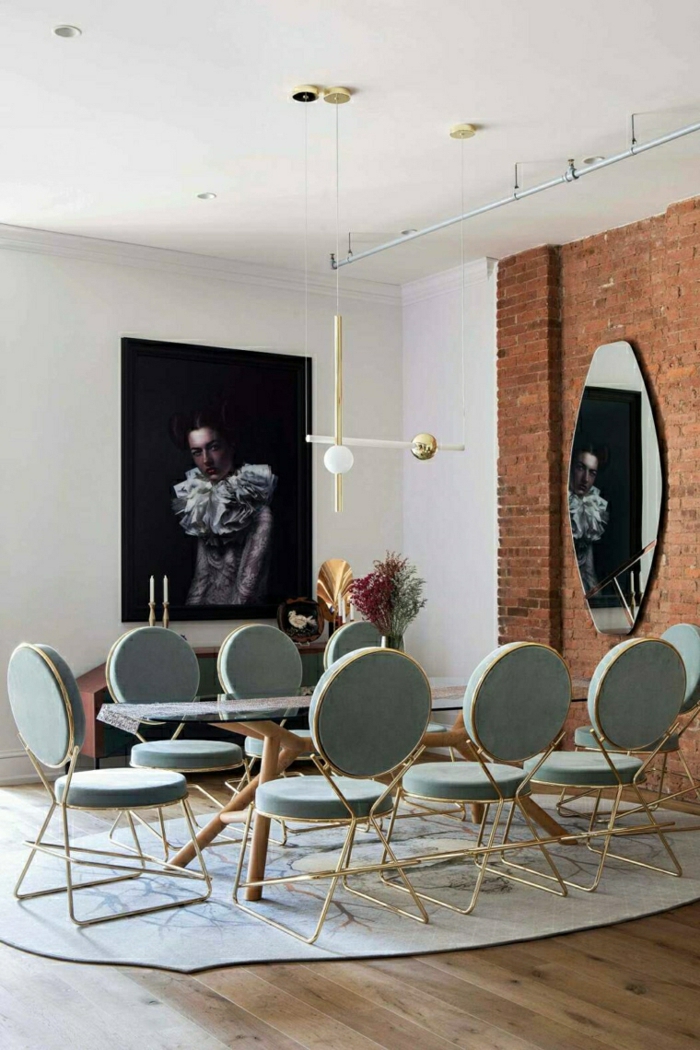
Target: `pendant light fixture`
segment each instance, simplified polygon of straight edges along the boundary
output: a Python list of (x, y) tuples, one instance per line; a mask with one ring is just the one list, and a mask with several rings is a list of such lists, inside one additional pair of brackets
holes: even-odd
[[(350, 446), (409, 449), (418, 461), (432, 460), (437, 451), (464, 451), (466, 444), (446, 444), (438, 441), (434, 435), (427, 433), (417, 434), (412, 441), (405, 441), (362, 438), (343, 438), (343, 335), (342, 316), (340, 312), (339, 263), (340, 232), (339, 227), (339, 131), (338, 108), (336, 108), (335, 132), (336, 174), (336, 249), (331, 259), (336, 276), (336, 311), (334, 319), (334, 433), (331, 437), (307, 433), (306, 442), (330, 445), (324, 456), (324, 465), (335, 476), (334, 497), (335, 512), (341, 512), (343, 508), (343, 476), (353, 467), (354, 459)], [(464, 372), (464, 246), (462, 233), (461, 238), (461, 290), (462, 407), (463, 429), (466, 423)], [(323, 100), (338, 107), (351, 101), (351, 92), (342, 86), (322, 90)], [(291, 98), (295, 101), (306, 103), (317, 101), (320, 90), (312, 85), (302, 85), (292, 90)], [(453, 126), (450, 132), (452, 138), (463, 140), (473, 137), (476, 129), (470, 123)], [(462, 208), (464, 199), (464, 160), (462, 152), (461, 180)]]

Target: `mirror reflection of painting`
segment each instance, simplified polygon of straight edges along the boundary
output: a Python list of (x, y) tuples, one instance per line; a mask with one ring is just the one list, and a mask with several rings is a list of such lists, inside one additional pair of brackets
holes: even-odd
[(174, 415), (171, 420), (170, 432), (177, 447), (189, 452), (194, 466), (187, 471), (185, 480), (174, 486), (173, 510), (185, 534), (196, 538), (197, 550), (194, 574), (186, 598), (186, 605), (242, 605), (259, 603), (267, 591), (273, 529), (273, 513), (270, 506), (277, 481), (268, 464), (236, 464), (235, 433), (227, 418), (233, 409), (225, 402), (221, 405)]
[(609, 520), (608, 503), (602, 496), (596, 484), (601, 465), (601, 451), (590, 442), (578, 440), (573, 450), (569, 490), (569, 512), (579, 571), (584, 591), (588, 592), (599, 583), (595, 565), (595, 546), (601, 539)]
[(123, 468), (122, 613), (124, 621), (139, 622), (148, 618), (148, 578), (169, 576), (170, 620), (201, 620), (275, 617), (279, 604), (291, 595), (308, 593), (311, 576), (311, 463), (306, 424), (310, 403), (310, 361), (297, 355), (225, 349), (133, 339), (122, 340), (123, 387)]
[(568, 502), (572, 537), (583, 593), (597, 629), (603, 633), (626, 634), (633, 628), (641, 605), (651, 569), (657, 537), (661, 504), (661, 469), (657, 437), (647, 391), (631, 346), (623, 342), (599, 347), (591, 363), (579, 409), (570, 462)]

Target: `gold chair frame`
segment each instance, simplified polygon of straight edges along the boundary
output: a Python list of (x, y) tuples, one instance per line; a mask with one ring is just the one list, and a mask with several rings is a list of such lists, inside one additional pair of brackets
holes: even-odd
[[(403, 869), (416, 863), (413, 859), (404, 860), (397, 857), (383, 831), (377, 814), (383, 803), (424, 749), (420, 743), (393, 774), (391, 781), (372, 806), (367, 817), (358, 817), (332, 777), (334, 768), (328, 760), (315, 755), (311, 757), (320, 775), (324, 777), (349, 814), (346, 818), (333, 820), (326, 818), (315, 820), (285, 817), (285, 822), (317, 825), (318, 828), (333, 826), (348, 827), (335, 867), (316, 872), (267, 878), (251, 881), (242, 881), (242, 873), (249, 840), (253, 815), (269, 819), (280, 819), (279, 815), (267, 813), (257, 808), (254, 801), (249, 807), (243, 833), (243, 839), (233, 889), (233, 901), (244, 911), (267, 924), (308, 944), (313, 944), (320, 935), (339, 882), (350, 893), (370, 901), (395, 913), (422, 923), (428, 923), (428, 914)], [(262, 887), (315, 881), (329, 879), (330, 885), (323, 901), (319, 917), (311, 935), (307, 936), (259, 911), (249, 907), (240, 900), (239, 892), (252, 887)], [(415, 914), (348, 885), (347, 879), (353, 876), (390, 871), (397, 871), (418, 910)], [(357, 829), (375, 832), (383, 848), (382, 859), (379, 863), (351, 866), (351, 857)], [(399, 801), (398, 791), (392, 809), (392, 819), (395, 815)]]
[[(464, 805), (475, 803), (483, 805), (483, 812), (475, 843), (458, 850), (440, 851), (411, 858), (412, 863), (419, 864), (467, 858), (473, 859), (478, 870), (477, 879), (468, 905), (462, 908), (416, 889), (416, 895), (422, 899), (462, 915), (470, 915), (475, 909), (485, 876), (489, 873), (562, 897), (567, 896), (567, 888), (546, 846), (560, 840), (552, 837), (541, 837), (521, 799), (529, 795), (529, 785), (535, 773), (551, 754), (563, 737), (563, 730), (543, 754), (539, 762), (524, 778), (513, 796), (505, 796), (488, 768), (487, 753), (483, 747), (470, 740), (475, 757), (497, 796), (495, 800), (465, 798), (459, 801)], [(544, 873), (525, 865), (520, 865), (504, 860), (516, 850), (539, 848), (552, 874)], [(505, 865), (518, 868), (540, 879), (555, 882), (556, 888), (489, 865), (489, 860), (494, 854), (499, 854)], [(516, 809), (522, 814), (533, 838), (520, 841), (509, 838)], [(401, 786), (397, 795), (404, 799), (446, 803), (454, 800), (422, 796), (408, 792)], [(497, 807), (488, 839), (484, 842), (489, 813), (493, 805)], [(497, 833), (506, 808), (507, 816), (501, 841), (497, 842)], [(404, 891), (396, 881), (382, 876), (385, 882), (393, 888)], [(393, 817), (386, 836), (390, 841), (394, 828)]]
[[(87, 926), (142, 914), (149, 914), (175, 907), (181, 907), (207, 900), (211, 893), (212, 885), (196, 836), (194, 821), (187, 797), (157, 806), (137, 807), (122, 810), (127, 816), (135, 847), (128, 852), (103, 850), (71, 843), (68, 814), (72, 809), (99, 813), (101, 808), (69, 805), (70, 788), (80, 750), (75, 740), (75, 723), (71, 704), (65, 685), (55, 664), (39, 647), (25, 643), (26, 647), (36, 652), (48, 666), (58, 687), (67, 719), (68, 737), (66, 751), (60, 762), (55, 764), (43, 762), (36, 756), (22, 736), (18, 736), (49, 797), (50, 807), (34, 841), (24, 840), (31, 850), (14, 888), (14, 897), (20, 901), (66, 892), (69, 917), (76, 926)], [(149, 874), (206, 883), (205, 893), (182, 900), (85, 919), (77, 918), (74, 893), (78, 890), (137, 878)], [(163, 823), (162, 810), (177, 805), (181, 806), (199, 865), (199, 871), (187, 871), (144, 853), (139, 843), (131, 813), (141, 809), (156, 809)], [(66, 884), (23, 893), (21, 887), (38, 852), (65, 862)], [(73, 882), (72, 869), (74, 865), (93, 868), (101, 868), (125, 873), (78, 884)], [(62, 801), (57, 799), (55, 792), (42, 767), (58, 769), (64, 768), (67, 762), (68, 766)], [(63, 843), (47, 842), (44, 838), (57, 809), (61, 816)], [(131, 861), (135, 851), (139, 864), (110, 864), (106, 858)], [(146, 867), (148, 861), (158, 867)], [(80, 858), (74, 854), (88, 854)]]

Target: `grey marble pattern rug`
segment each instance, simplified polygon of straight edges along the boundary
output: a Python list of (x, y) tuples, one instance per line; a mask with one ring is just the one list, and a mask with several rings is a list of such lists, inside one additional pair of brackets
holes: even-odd
[[(80, 962), (136, 965), (186, 972), (239, 963), (394, 956), (456, 950), (526, 940), (606, 925), (659, 912), (700, 899), (700, 835), (692, 831), (669, 835), (684, 870), (683, 878), (672, 878), (612, 859), (608, 862), (599, 891), (592, 895), (573, 890), (562, 899), (496, 876), (487, 876), (475, 913), (465, 917), (429, 904), (430, 924), (424, 925), (405, 919), (339, 889), (318, 943), (311, 947), (252, 918), (234, 904), (230, 895), (239, 848), (231, 843), (206, 851), (206, 859), (215, 884), (211, 899), (203, 904), (77, 929), (68, 919), (64, 894), (17, 902), (11, 894), (27, 851), (5, 854), (0, 873), (0, 941), (45, 956)], [(199, 884), (147, 876), (106, 888), (83, 889), (76, 897), (82, 918), (189, 896)], [(270, 875), (327, 869), (335, 857), (344, 833), (337, 828), (289, 836), (288, 846), (271, 848), (267, 867)], [(402, 819), (395, 836), (396, 852), (403, 856), (457, 848), (473, 837), (473, 827), (442, 816)], [(265, 900), (253, 906), (307, 934), (312, 930), (326, 883), (303, 883), (267, 891)], [(472, 862), (461, 860), (415, 868), (412, 875), (416, 887), (464, 907), (477, 873)], [(583, 846), (557, 846), (552, 851), (563, 877), (588, 882), (598, 859)], [(667, 858), (656, 836), (638, 836), (618, 840), (615, 850), (652, 863), (665, 863)], [(26, 890), (63, 883), (64, 865), (44, 855), (38, 858), (24, 886)], [(410, 899), (380, 885), (377, 875), (359, 877), (355, 884), (404, 907)], [(381, 849), (370, 834), (358, 833), (354, 862), (377, 860)], [(698, 818), (679, 813), (663, 814), (680, 828), (697, 824)], [(82, 836), (79, 844), (110, 848), (105, 834)], [(545, 871), (539, 851), (528, 851), (527, 862)], [(177, 841), (183, 831), (180, 821), (168, 822), (170, 836)], [(551, 810), (554, 796), (540, 796), (538, 801)], [(566, 820), (567, 827), (584, 827), (585, 820)], [(85, 869), (84, 881), (96, 876)], [(515, 833), (527, 837), (522, 824)]]

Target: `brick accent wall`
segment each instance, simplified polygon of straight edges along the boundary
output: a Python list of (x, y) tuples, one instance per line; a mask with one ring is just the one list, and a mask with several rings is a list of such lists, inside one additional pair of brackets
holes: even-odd
[[(579, 400), (591, 358), (598, 345), (624, 339), (632, 344), (647, 384), (656, 418), (666, 483), (660, 544), (636, 635), (658, 635), (676, 621), (700, 622), (700, 228), (700, 197), (669, 206), (665, 214), (560, 247), (541, 247), (501, 261), (498, 276), (499, 545), (499, 619), (501, 641), (527, 639), (548, 641), (562, 651), (574, 675), (589, 675), (602, 655), (619, 640), (596, 633), (583, 599), (569, 531), (566, 505), (569, 452)], [(700, 735), (697, 731), (686, 745), (700, 771)]]
[(499, 544), (499, 633), (501, 641), (538, 640), (559, 648), (561, 643), (561, 504), (552, 494), (558, 491), (561, 441), (560, 261), (558, 249), (544, 246), (510, 258), (499, 264), (497, 286), (499, 449), (498, 482)]

